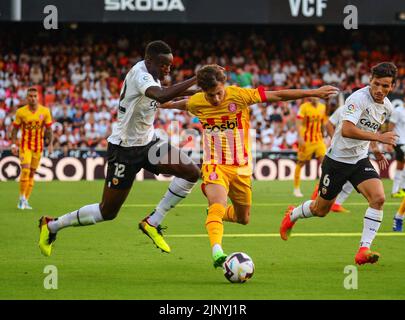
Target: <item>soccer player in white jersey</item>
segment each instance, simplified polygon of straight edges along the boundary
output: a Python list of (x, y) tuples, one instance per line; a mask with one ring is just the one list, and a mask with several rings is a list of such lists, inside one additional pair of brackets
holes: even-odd
[(136, 174), (143, 168), (157, 174), (170, 174), (175, 176), (163, 198), (152, 213), (139, 223), (139, 228), (164, 252), (171, 252), (170, 248), (163, 238), (160, 224), (167, 212), (188, 195), (197, 181), (200, 175), (199, 169), (188, 156), (169, 144), (157, 138), (154, 132), (154, 125), (155, 115), (159, 104), (187, 94), (186, 90), (197, 82), (195, 77), (167, 88), (161, 86), (160, 80), (169, 74), (173, 58), (170, 47), (162, 41), (153, 41), (147, 45), (145, 52), (145, 59), (137, 63), (127, 74), (121, 90), (118, 114), (118, 123), (108, 139), (108, 146), (107, 157), (108, 165), (103, 194), (101, 202), (84, 206), (79, 209), (55, 219), (44, 216), (40, 218), (40, 233), (39, 246), (42, 253), (46, 256), (50, 255), (57, 232), (66, 227), (90, 225), (115, 218), (130, 191)]
[(391, 196), (395, 198), (400, 198), (405, 197), (405, 172), (404, 168), (405, 154), (405, 105), (395, 108), (389, 120), (389, 130), (395, 132), (398, 136), (397, 144), (394, 148), (395, 152), (396, 165), (396, 169), (393, 184)]
[(367, 263), (374, 263), (378, 261), (380, 255), (370, 249), (372, 243), (382, 222), (383, 214), (383, 206), (385, 198), (383, 185), (378, 174), (370, 162), (368, 156), (368, 152), (370, 144), (381, 169), (386, 168), (388, 164), (387, 160), (377, 147), (377, 142), (391, 145), (395, 145), (397, 135), (393, 132), (377, 133), (380, 127), (392, 113), (392, 106), (387, 96), (394, 86), (397, 74), (397, 67), (393, 64), (385, 61), (373, 67), (369, 85), (353, 93), (346, 99), (341, 121), (337, 127), (326, 156), (322, 164), (322, 175), (320, 179), (319, 192), (317, 198), (306, 202), (295, 208), (290, 206), (287, 210), (280, 226), (280, 237), (286, 241), (294, 225), (298, 219), (309, 218), (314, 216), (321, 217), (326, 216), (343, 186), (348, 181), (366, 198), (369, 204), (364, 217), (364, 225), (359, 249), (355, 257), (355, 263), (361, 265)]
[[(354, 188), (350, 182), (346, 182), (343, 186), (341, 191), (338, 195), (334, 203), (331, 208), (331, 212), (349, 212), (349, 210), (345, 209), (342, 205), (346, 200), (354, 189)], [(334, 134), (336, 128), (341, 120), (342, 113), (344, 109), (344, 106), (339, 106), (341, 107), (337, 108), (329, 118), (325, 126), (328, 135), (332, 138)]]

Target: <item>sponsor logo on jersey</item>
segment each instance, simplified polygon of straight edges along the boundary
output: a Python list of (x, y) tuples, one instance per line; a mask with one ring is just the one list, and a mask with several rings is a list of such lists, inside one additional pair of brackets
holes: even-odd
[(366, 167), (365, 170), (366, 171), (375, 171), (375, 169), (370, 167)]
[(219, 124), (209, 125), (211, 124), (205, 123), (203, 126), (204, 130), (206, 130), (210, 132), (216, 132), (228, 130), (232, 130), (238, 127), (238, 123), (237, 119), (233, 120), (227, 120), (226, 122)]
[(104, 9), (107, 11), (124, 11), (128, 10), (133, 11), (155, 11), (159, 12), (164, 11), (178, 11), (182, 12), (186, 10), (182, 1), (183, 0), (104, 0)]
[(37, 130), (42, 128), (42, 124), (38, 123), (34, 123), (30, 122), (31, 123), (26, 124), (24, 128), (27, 130), (35, 130), (33, 129)]
[(360, 118), (360, 123), (364, 126), (368, 127), (376, 131), (377, 130), (379, 129), (380, 125), (380, 124), (372, 122), (370, 120), (363, 118), (361, 120)]

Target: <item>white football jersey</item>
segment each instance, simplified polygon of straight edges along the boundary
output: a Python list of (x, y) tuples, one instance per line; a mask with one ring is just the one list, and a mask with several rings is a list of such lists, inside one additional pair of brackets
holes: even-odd
[(360, 160), (368, 157), (368, 153), (370, 141), (347, 138), (342, 136), (342, 129), (343, 121), (347, 120), (353, 123), (360, 129), (364, 131), (377, 132), (381, 126), (392, 113), (393, 108), (388, 98), (385, 98), (383, 104), (376, 103), (370, 93), (370, 87), (368, 86), (353, 93), (346, 99), (341, 116), (341, 118), (338, 124), (329, 149), (328, 148), (327, 156), (334, 160), (346, 163), (355, 164)]
[(338, 107), (330, 117), (329, 116), (329, 121), (336, 127), (341, 119), (342, 113), (344, 109), (344, 105)]
[(395, 124), (394, 131), (398, 136), (399, 136), (397, 140), (397, 144), (405, 144), (405, 106), (399, 106), (394, 109), (391, 116), (389, 121), (394, 124)]
[(155, 132), (153, 124), (158, 106), (158, 102), (145, 96), (145, 92), (149, 87), (156, 86), (161, 87), (160, 80), (156, 81), (146, 68), (144, 61), (140, 61), (131, 68), (126, 77), (121, 90), (120, 97), (120, 102), (118, 109), (117, 125), (113, 129), (112, 133), (107, 140), (111, 143), (120, 145), (124, 147), (141, 146), (148, 144), (154, 137)]

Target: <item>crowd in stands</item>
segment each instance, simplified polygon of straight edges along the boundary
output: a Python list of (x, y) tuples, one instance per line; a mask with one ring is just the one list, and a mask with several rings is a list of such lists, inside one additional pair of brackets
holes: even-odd
[[(332, 110), (344, 101), (344, 96), (361, 87), (367, 85), (370, 77), (370, 66), (380, 61), (393, 61), (398, 65), (399, 75), (395, 89), (396, 94), (405, 94), (405, 55), (404, 44), (399, 41), (404, 35), (402, 30), (367, 29), (360, 31), (343, 31), (337, 27), (318, 28), (308, 27), (257, 27), (251, 29), (245, 26), (225, 27), (192, 26), (188, 27), (156, 26), (156, 32), (146, 26), (138, 26), (129, 31), (128, 25), (111, 28), (107, 26), (84, 26), (72, 31), (67, 24), (64, 31), (44, 31), (20, 27), (4, 28), (0, 31), (1, 46), (0, 51), (0, 150), (10, 147), (9, 133), (16, 109), (25, 103), (26, 88), (33, 85), (39, 89), (41, 103), (50, 108), (53, 118), (54, 148), (66, 152), (70, 149), (105, 149), (107, 145), (106, 139), (115, 125), (121, 85), (126, 74), (134, 64), (142, 59), (145, 45), (149, 40), (162, 39), (171, 45), (174, 57), (172, 72), (164, 81), (164, 85), (170, 85), (191, 77), (202, 65), (216, 63), (225, 67), (228, 74), (228, 84), (251, 88), (263, 86), (270, 90), (289, 88), (309, 88), (330, 84), (338, 86), (342, 93), (337, 100), (328, 101), (328, 109)], [(251, 107), (251, 127), (256, 130), (257, 147), (265, 151), (297, 150), (296, 114), (301, 101), (287, 103), (259, 104)], [(183, 131), (189, 128), (201, 130), (198, 120), (186, 112), (160, 109), (158, 113), (155, 125), (160, 133), (179, 136), (172, 139), (182, 139)], [(172, 120), (181, 123), (180, 131), (169, 128)]]

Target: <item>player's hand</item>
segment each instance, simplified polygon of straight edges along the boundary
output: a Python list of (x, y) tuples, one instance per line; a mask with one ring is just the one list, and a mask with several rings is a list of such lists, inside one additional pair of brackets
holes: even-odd
[(398, 136), (395, 132), (389, 131), (391, 132), (386, 132), (378, 135), (378, 141), (382, 143), (395, 146), (396, 145), (396, 141), (398, 137)]
[(18, 156), (18, 146), (16, 144), (12, 144), (11, 147), (11, 152), (14, 156)]
[(323, 86), (317, 89), (316, 90), (316, 97), (323, 99), (328, 99), (332, 97), (337, 95), (339, 93), (339, 89), (333, 86), (327, 85), (325, 86)]
[(385, 157), (380, 151), (375, 151), (374, 154), (378, 163), (380, 170), (386, 170), (384, 169), (388, 168), (389, 164), (388, 160)]

